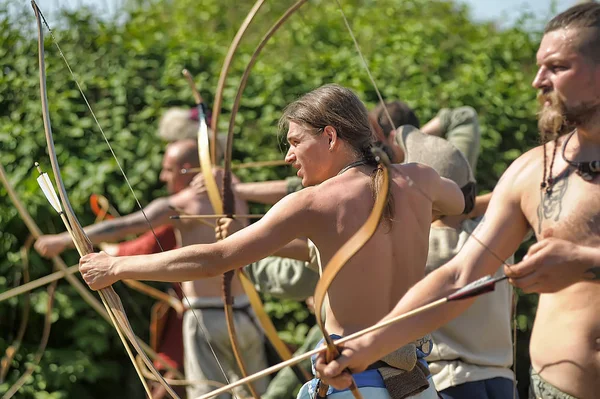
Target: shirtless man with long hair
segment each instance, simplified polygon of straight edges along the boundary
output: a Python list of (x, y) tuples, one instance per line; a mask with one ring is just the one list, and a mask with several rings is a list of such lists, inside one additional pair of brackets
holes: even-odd
[[(371, 154), (371, 147), (374, 141), (365, 107), (354, 93), (337, 85), (326, 85), (307, 94), (287, 107), (281, 120), (290, 146), (285, 159), (295, 167), (306, 189), (283, 198), (259, 221), (219, 242), (207, 245), (194, 245), (160, 254), (128, 257), (112, 257), (103, 253), (87, 255), (80, 260), (80, 271), (92, 289), (100, 289), (121, 279), (176, 281), (210, 278), (268, 256), (297, 237), (308, 237), (318, 248), (324, 266), (333, 255), (364, 223), (372, 210), (382, 171)], [(346, 265), (331, 286), (326, 307), (326, 325), (328, 332), (343, 336), (371, 325), (388, 313), (407, 290), (423, 277), (428, 248), (428, 234), (433, 211), (445, 214), (460, 214), (464, 209), (463, 194), (455, 183), (441, 177), (431, 168), (416, 164), (391, 166), (390, 200), (383, 219), (373, 237)], [(436, 397), (432, 386), (427, 385), (425, 396), (410, 396), (422, 398)], [(388, 398), (385, 387), (378, 387), (378, 397)]]

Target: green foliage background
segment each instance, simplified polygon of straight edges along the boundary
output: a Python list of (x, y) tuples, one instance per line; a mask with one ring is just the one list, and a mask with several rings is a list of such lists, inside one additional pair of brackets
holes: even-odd
[[(440, 108), (470, 105), (478, 110), (483, 131), (482, 149), (477, 176), (482, 192), (491, 190), (509, 163), (537, 143), (535, 91), (529, 86), (535, 72), (534, 56), (540, 32), (522, 27), (538, 26), (526, 15), (511, 29), (498, 30), (493, 24), (472, 22), (466, 9), (449, 0), (346, 0), (342, 4), (384, 98), (401, 98), (413, 107), (423, 123), (435, 115)], [(252, 5), (250, 1), (218, 0), (141, 0), (128, 2), (118, 19), (102, 19), (89, 10), (61, 13), (48, 22), (143, 205), (164, 193), (157, 180), (164, 145), (156, 139), (157, 121), (165, 107), (176, 105), (192, 106), (193, 100), (180, 71), (185, 67), (193, 73), (207, 102), (212, 102), (218, 76), (228, 45)], [(239, 162), (282, 158), (283, 150), (275, 128), (282, 108), (301, 94), (331, 81), (354, 89), (370, 107), (377, 103), (375, 91), (355, 50), (335, 2), (316, 0), (304, 5), (270, 41), (252, 72), (235, 125), (234, 158)], [(33, 162), (38, 161), (49, 171), (39, 98), (36, 33), (33, 14), (27, 4), (8, 13), (6, 3), (0, 5), (0, 159), (25, 205), (45, 233), (61, 232), (63, 227), (38, 190)], [(52, 398), (141, 397), (141, 387), (113, 329), (92, 311), (64, 280), (57, 290), (50, 342), (39, 367), (17, 396), (25, 398)], [(135, 202), (53, 41), (46, 39), (46, 52), (48, 95), (57, 151), (70, 198), (83, 224), (94, 221), (87, 203), (90, 193), (105, 193), (123, 215), (136, 210)], [(18, 284), (22, 262), (20, 249), (29, 234), (4, 190), (0, 188), (0, 292)], [(238, 50), (226, 88), (220, 130), (227, 131), (229, 112), (243, 70), (263, 33), (292, 3), (288, 1), (266, 2)], [(5, 391), (25, 369), (39, 341), (46, 305), (46, 293), (40, 289), (32, 293), (32, 310), (25, 339), (0, 390)], [(300, 343), (312, 320), (302, 304), (269, 300), (268, 309), (288, 342)], [(519, 306), (518, 372), (523, 396), (528, 366), (527, 343), (536, 298), (522, 296)], [(0, 353), (10, 344), (15, 335), (25, 297), (0, 303)], [(118, 287), (138, 335), (146, 337), (150, 300)], [(245, 181), (280, 179), (290, 174), (286, 168), (240, 170), (238, 174)], [(31, 279), (51, 273), (51, 264), (31, 252)], [(78, 262), (75, 253), (64, 256), (70, 265)]]

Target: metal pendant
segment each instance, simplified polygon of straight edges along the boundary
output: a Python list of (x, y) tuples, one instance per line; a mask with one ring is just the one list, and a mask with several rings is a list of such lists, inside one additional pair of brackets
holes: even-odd
[(577, 172), (585, 181), (589, 181), (593, 180), (594, 176), (586, 172), (577, 171)]

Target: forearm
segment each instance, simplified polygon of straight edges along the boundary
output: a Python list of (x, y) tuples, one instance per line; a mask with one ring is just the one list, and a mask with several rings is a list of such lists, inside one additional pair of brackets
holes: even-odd
[(584, 259), (582, 263), (583, 269), (583, 275), (584, 281), (590, 281), (600, 283), (600, 250), (596, 247), (582, 247), (581, 250), (583, 258)]
[(486, 194), (477, 196), (476, 198), (475, 205), (473, 209), (467, 216), (468, 219), (479, 217), (484, 215), (487, 209), (492, 196), (492, 192)]
[(461, 215), (465, 209), (465, 199), (463, 194), (459, 187), (451, 180), (444, 178), (440, 178), (440, 183), (436, 192), (435, 193), (434, 201), (432, 207), (434, 211), (442, 215)]
[(435, 136), (442, 136), (442, 130), (441, 121), (438, 115), (424, 125), (420, 129), (423, 133)]
[[(108, 221), (105, 221), (98, 224), (92, 225), (84, 228), (85, 233), (87, 234), (92, 244), (97, 245), (107, 242), (114, 242), (126, 237), (128, 234), (132, 234), (132, 232), (126, 232), (122, 225), (115, 220)], [(55, 236), (65, 248), (76, 248), (70, 234), (66, 231)]]
[(242, 265), (237, 265), (233, 262), (225, 262), (223, 252), (219, 243), (205, 245), (193, 245), (170, 251), (149, 255), (118, 257), (114, 258), (114, 263), (111, 269), (119, 280), (125, 279), (173, 282), (189, 281), (217, 276)]
[(91, 240), (92, 244), (96, 245), (105, 242), (115, 242), (124, 239), (129, 235), (142, 233), (148, 230), (149, 228), (148, 224), (140, 220), (133, 220), (127, 217), (120, 218), (106, 221), (83, 228), (85, 232)]
[(271, 205), (274, 204), (283, 198), (287, 193), (287, 183), (284, 179), (280, 181), (259, 182), (253, 183), (240, 183), (235, 186), (234, 190), (241, 198), (247, 201)]

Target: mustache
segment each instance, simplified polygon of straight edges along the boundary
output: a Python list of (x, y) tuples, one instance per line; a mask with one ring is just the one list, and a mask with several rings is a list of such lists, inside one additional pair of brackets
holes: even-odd
[(559, 98), (557, 93), (551, 90), (547, 89), (543, 89), (538, 92), (537, 97), (538, 104), (542, 107), (544, 106), (546, 102), (549, 102), (551, 106), (561, 105), (563, 103), (562, 102)]

